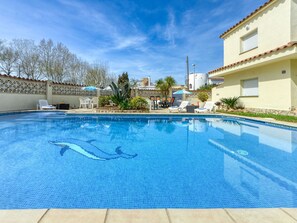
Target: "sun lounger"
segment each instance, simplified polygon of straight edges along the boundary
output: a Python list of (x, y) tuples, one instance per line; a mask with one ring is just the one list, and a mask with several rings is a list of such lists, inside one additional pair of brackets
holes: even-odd
[(49, 105), (47, 100), (41, 99), (43, 100), (39, 100), (38, 104), (38, 108), (41, 110), (52, 110), (56, 109), (56, 107), (51, 105)]
[(207, 101), (203, 107), (204, 108), (197, 108), (194, 110), (196, 114), (197, 113), (204, 113), (213, 111), (215, 105), (214, 102), (210, 101)]
[(186, 112), (186, 108), (189, 104), (189, 101), (182, 101), (180, 105), (177, 107), (178, 106), (169, 107), (169, 111), (170, 113), (173, 112)]

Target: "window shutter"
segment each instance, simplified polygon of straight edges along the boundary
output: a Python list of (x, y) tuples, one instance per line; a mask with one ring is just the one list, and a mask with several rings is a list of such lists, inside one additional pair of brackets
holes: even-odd
[(258, 96), (258, 79), (256, 78), (257, 79), (243, 80), (242, 83), (242, 96)]
[(257, 47), (258, 45), (258, 32), (256, 31), (242, 38), (242, 52), (244, 52), (252, 49)]

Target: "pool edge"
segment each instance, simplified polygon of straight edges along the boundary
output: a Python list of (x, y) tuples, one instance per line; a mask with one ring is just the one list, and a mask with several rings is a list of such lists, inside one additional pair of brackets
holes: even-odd
[(0, 222), (8, 222), (23, 223), (24, 221), (27, 223), (73, 222), (115, 223), (122, 222), (129, 222), (172, 223), (183, 222), (187, 223), (212, 222), (237, 223), (244, 222), (272, 222), (297, 223), (297, 208), (262, 208), (242, 209), (223, 208), (219, 209), (38, 209), (4, 210), (0, 210)]

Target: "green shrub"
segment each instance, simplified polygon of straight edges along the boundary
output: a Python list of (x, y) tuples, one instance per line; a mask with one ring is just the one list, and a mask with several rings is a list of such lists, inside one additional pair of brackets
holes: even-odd
[(99, 100), (99, 106), (102, 107), (103, 107), (110, 104), (109, 100), (110, 101), (111, 100), (111, 96), (100, 96), (98, 100)]
[(226, 109), (236, 109), (237, 107), (239, 97), (230, 97), (228, 98), (224, 98), (220, 99), (223, 104), (228, 108)]
[(135, 98), (131, 99), (130, 104), (132, 109), (138, 110), (142, 110), (147, 109), (148, 105), (148, 103), (143, 97), (137, 96), (138, 97), (133, 97)]
[(130, 101), (129, 100), (125, 100), (121, 102), (120, 102), (118, 106), (120, 110), (127, 110), (131, 109)]
[(124, 85), (120, 87), (118, 86), (113, 82), (109, 85), (111, 88), (113, 93), (112, 97), (112, 101), (117, 105), (120, 105), (122, 103), (128, 103), (128, 99), (130, 98), (130, 94), (131, 90), (129, 83), (122, 84)]
[(217, 86), (217, 84), (212, 84), (208, 85), (204, 85), (199, 88), (199, 90), (203, 90), (210, 91), (212, 90), (212, 88)]
[(207, 101), (209, 97), (209, 95), (205, 92), (200, 92), (198, 95), (198, 99), (203, 102)]

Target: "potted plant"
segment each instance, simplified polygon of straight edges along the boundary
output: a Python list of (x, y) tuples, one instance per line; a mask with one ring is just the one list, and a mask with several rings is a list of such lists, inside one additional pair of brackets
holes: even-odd
[(204, 106), (205, 102), (207, 101), (209, 97), (208, 93), (204, 92), (200, 92), (198, 95), (198, 99), (202, 102), (199, 106), (200, 108)]

